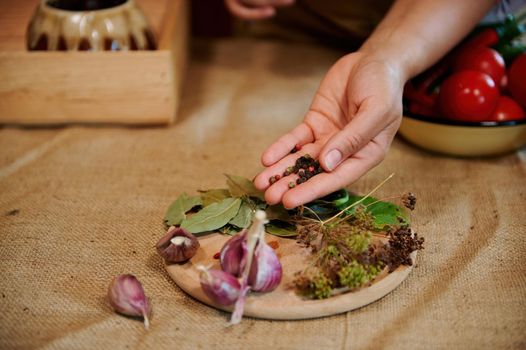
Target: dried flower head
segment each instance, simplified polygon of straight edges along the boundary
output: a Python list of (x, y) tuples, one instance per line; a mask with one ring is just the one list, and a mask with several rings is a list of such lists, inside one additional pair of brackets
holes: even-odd
[(416, 201), (416, 196), (412, 192), (408, 192), (402, 196), (402, 202), (405, 207), (412, 211), (413, 210), (415, 209)]

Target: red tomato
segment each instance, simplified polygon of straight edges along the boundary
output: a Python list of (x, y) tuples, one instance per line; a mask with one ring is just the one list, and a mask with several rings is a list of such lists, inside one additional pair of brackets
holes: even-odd
[(526, 109), (526, 52), (517, 57), (513, 62), (508, 72), (508, 88), (511, 93), (512, 97), (520, 104)]
[(494, 81), (487, 74), (477, 71), (467, 70), (454, 73), (443, 82), (440, 88), (439, 97), (439, 106), (446, 117), (453, 119), (469, 121), (483, 121), (488, 120), (497, 104), (499, 93), (498, 89)]
[(501, 121), (505, 121), (522, 119), (526, 118), (525, 112), (522, 108), (516, 101), (511, 98), (507, 96), (500, 96), (498, 100), (497, 105), (491, 116), (491, 120)]
[(488, 47), (476, 47), (468, 46), (463, 50), (455, 60), (453, 67), (453, 71), (472, 70), (480, 71), (489, 75), (493, 79), (495, 83), (500, 84), (501, 81), (506, 72), (504, 59), (497, 51)]

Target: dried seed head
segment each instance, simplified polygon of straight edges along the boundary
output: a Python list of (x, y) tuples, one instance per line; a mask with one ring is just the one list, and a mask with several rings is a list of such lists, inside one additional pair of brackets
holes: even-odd
[(200, 245), (196, 237), (186, 230), (172, 226), (162, 238), (157, 242), (156, 247), (157, 251), (160, 256), (163, 257), (166, 263), (176, 263), (183, 262), (193, 257), (196, 253)]
[(412, 211), (413, 210), (415, 209), (416, 201), (416, 197), (412, 192), (408, 192), (402, 196), (402, 201), (404, 206)]

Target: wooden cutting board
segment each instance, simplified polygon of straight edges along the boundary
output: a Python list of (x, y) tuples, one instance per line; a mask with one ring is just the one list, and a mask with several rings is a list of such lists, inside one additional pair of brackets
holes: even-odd
[[(309, 258), (309, 251), (298, 244), (295, 240), (266, 235), (267, 242), (278, 241), (279, 245), (276, 251), (283, 266), (283, 278), (278, 288), (269, 293), (249, 293), (245, 304), (244, 315), (265, 319), (290, 320), (314, 318), (342, 313), (359, 308), (378, 300), (392, 291), (408, 276), (413, 267), (408, 266), (401, 266), (390, 274), (385, 270), (376, 278), (370, 286), (322, 300), (315, 300), (305, 299), (297, 295), (294, 290), (292, 284), (294, 273), (303, 269)], [(205, 295), (200, 286), (199, 275), (196, 265), (202, 264), (220, 270), (219, 260), (212, 258), (230, 237), (225, 235), (215, 233), (199, 239), (201, 246), (195, 256), (189, 261), (183, 264), (171, 264), (166, 266), (168, 273), (178, 286), (191, 296), (208, 305), (221, 310), (232, 311), (233, 307), (227, 307), (216, 304)], [(417, 254), (413, 252), (412, 257), (414, 262)]]

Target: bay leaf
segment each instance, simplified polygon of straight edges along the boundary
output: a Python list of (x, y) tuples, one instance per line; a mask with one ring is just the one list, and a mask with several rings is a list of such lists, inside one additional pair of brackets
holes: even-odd
[[(405, 209), (391, 202), (380, 201), (373, 197), (368, 197), (360, 203), (362, 205), (366, 207), (366, 211), (370, 213), (374, 217), (375, 227), (380, 230), (390, 225), (397, 226), (409, 224), (409, 218)], [(362, 196), (351, 195), (346, 203), (339, 206), (342, 209), (362, 199), (364, 197)], [(355, 206), (348, 211), (349, 214), (353, 213), (356, 208)]]
[(239, 228), (247, 228), (251, 223), (254, 211), (252, 209), (249, 204), (244, 201), (243, 201), (236, 216), (231, 220), (230, 219), (229, 224), (233, 225)]
[(201, 197), (195, 196), (189, 196), (185, 193), (183, 193), (173, 202), (171, 204), (167, 210), (164, 219), (165, 224), (169, 226), (178, 225), (186, 218), (186, 213), (196, 206), (202, 205)]
[(222, 227), (229, 222), (232, 218), (236, 216), (239, 210), (242, 201), (238, 198), (227, 198), (219, 202), (210, 204), (202, 209), (194, 215), (187, 219), (183, 220), (181, 227), (192, 233), (197, 233), (216, 230)]
[(278, 220), (270, 220), (270, 222), (264, 226), (267, 233), (280, 237), (295, 237), (297, 234), (295, 225), (289, 223), (284, 221)]
[(227, 184), (229, 188), (230, 194), (235, 197), (240, 197), (245, 196), (254, 197), (264, 201), (264, 197), (263, 193), (255, 188), (252, 181), (246, 178), (237, 175), (225, 174), (227, 178)]
[(290, 217), (288, 212), (284, 207), (282, 204), (277, 204), (275, 205), (269, 206), (265, 209), (267, 216), (268, 219), (270, 220), (279, 219), (277, 220), (287, 221)]
[(212, 189), (208, 190), (200, 190), (200, 196), (203, 202), (203, 206), (207, 206), (213, 203), (219, 202), (225, 199), (230, 197), (230, 193), (228, 189)]

